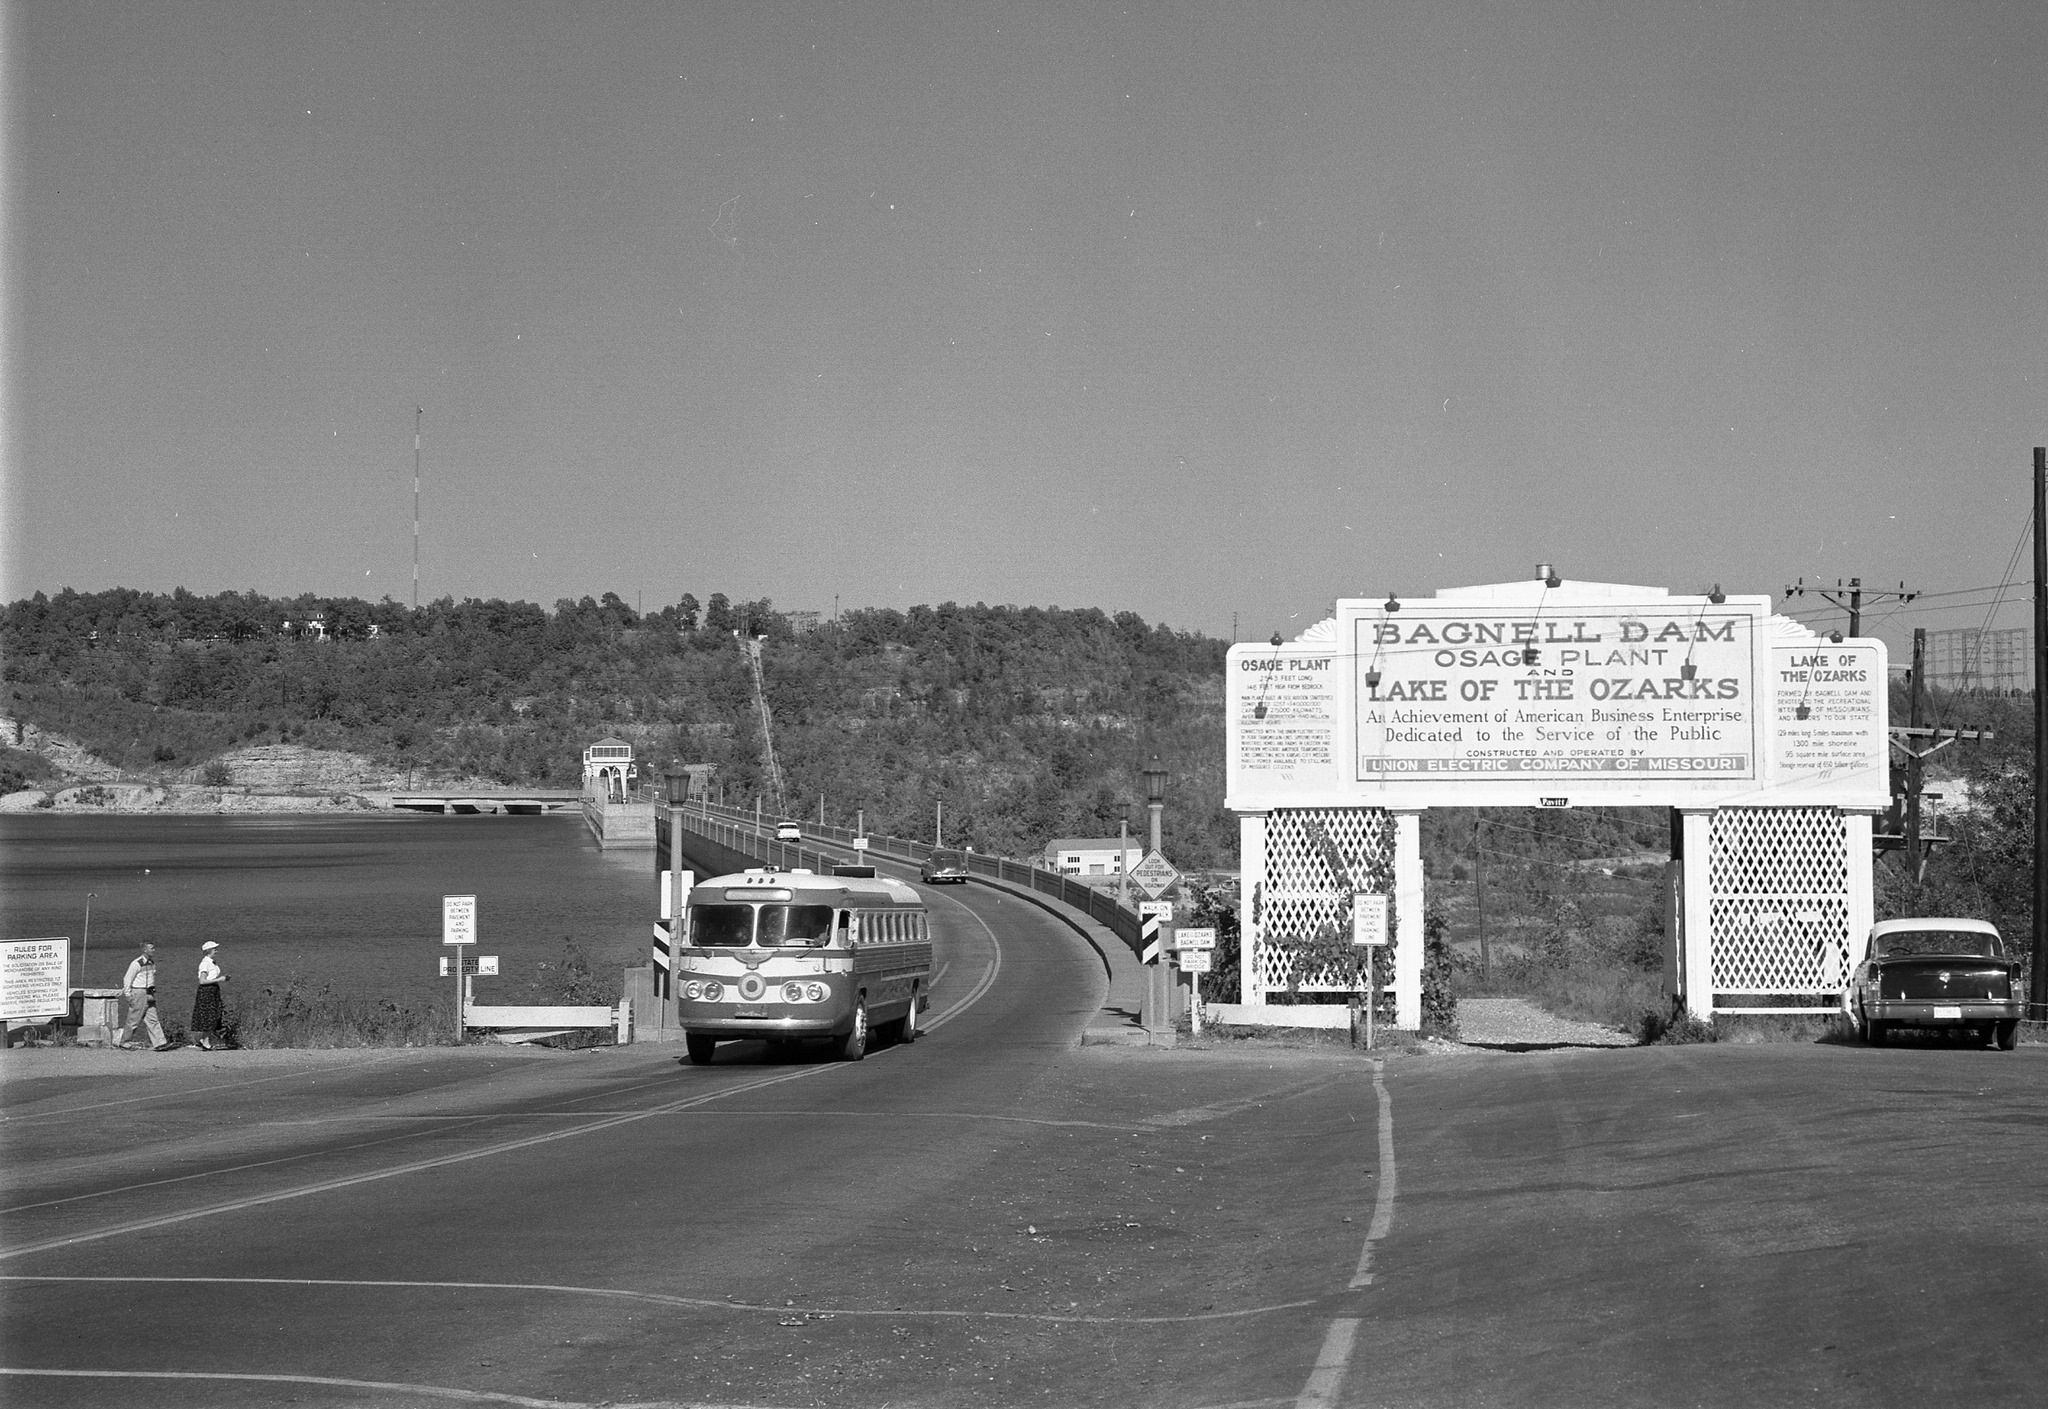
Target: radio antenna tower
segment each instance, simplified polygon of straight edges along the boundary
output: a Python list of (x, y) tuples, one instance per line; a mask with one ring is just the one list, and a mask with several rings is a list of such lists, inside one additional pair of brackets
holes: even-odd
[(424, 409), (416, 405), (415, 434), (415, 463), (413, 481), (413, 559), (412, 582), (412, 609), (416, 613), (419, 607), (420, 513), (420, 457), (421, 443), (420, 424)]

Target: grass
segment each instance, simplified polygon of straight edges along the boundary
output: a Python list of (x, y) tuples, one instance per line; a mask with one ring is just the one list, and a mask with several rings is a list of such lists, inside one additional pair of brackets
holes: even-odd
[(453, 1016), (443, 1004), (432, 1001), (416, 1006), (390, 1000), (335, 993), (330, 987), (309, 988), (295, 977), (281, 986), (264, 988), (250, 1001), (229, 1003), (224, 1027), (230, 1044), (247, 1048), (353, 1048), (455, 1045)]

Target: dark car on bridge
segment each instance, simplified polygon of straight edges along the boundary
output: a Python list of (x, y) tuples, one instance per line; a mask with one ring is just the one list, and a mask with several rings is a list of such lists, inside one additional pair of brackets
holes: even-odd
[(2014, 1049), (2022, 1007), (2015, 991), (2019, 960), (2008, 953), (1995, 926), (1982, 920), (1955, 918), (1914, 918), (1885, 921), (1872, 926), (1865, 956), (1854, 973), (1844, 1001), (1864, 1041), (1881, 1045), (1895, 1029), (1919, 1028), (1973, 1036), (2002, 1050)]
[(965, 852), (952, 849), (934, 849), (924, 861), (921, 867), (921, 879), (928, 884), (953, 883), (965, 883), (970, 875)]

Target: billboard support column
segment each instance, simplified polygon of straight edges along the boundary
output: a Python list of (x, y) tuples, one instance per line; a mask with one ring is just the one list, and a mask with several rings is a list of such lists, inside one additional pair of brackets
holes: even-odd
[(1395, 989), (1395, 1025), (1403, 1030), (1418, 1031), (1421, 1025), (1421, 979), (1424, 949), (1425, 884), (1420, 843), (1420, 809), (1396, 809), (1392, 813), (1395, 826), (1394, 871), (1396, 930), (1399, 941), (1396, 947), (1393, 978)]
[(1868, 859), (1874, 856), (1874, 811), (1843, 809), (1845, 853), (1850, 861), (1847, 871), (1847, 950), (1842, 982), (1846, 989), (1849, 975), (1860, 961), (1870, 928), (1875, 923), (1874, 868)]
[(1239, 932), (1239, 1003), (1254, 1006), (1265, 1001), (1256, 980), (1257, 970), (1256, 959), (1263, 941), (1262, 919), (1265, 897), (1267, 811), (1239, 813), (1240, 841)]
[(1683, 859), (1680, 893), (1682, 901), (1680, 918), (1681, 940), (1680, 992), (1687, 1015), (1711, 1022), (1713, 1007), (1712, 944), (1710, 864), (1712, 809), (1681, 809)]

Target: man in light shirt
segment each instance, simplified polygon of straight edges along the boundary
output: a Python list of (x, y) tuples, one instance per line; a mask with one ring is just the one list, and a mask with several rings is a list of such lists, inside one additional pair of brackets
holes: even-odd
[(126, 1002), (125, 1024), (120, 1045), (127, 1047), (138, 1046), (144, 1038), (155, 1051), (167, 1050), (169, 1044), (155, 1005), (156, 975), (155, 945), (144, 941), (141, 951), (128, 967), (123, 980)]

